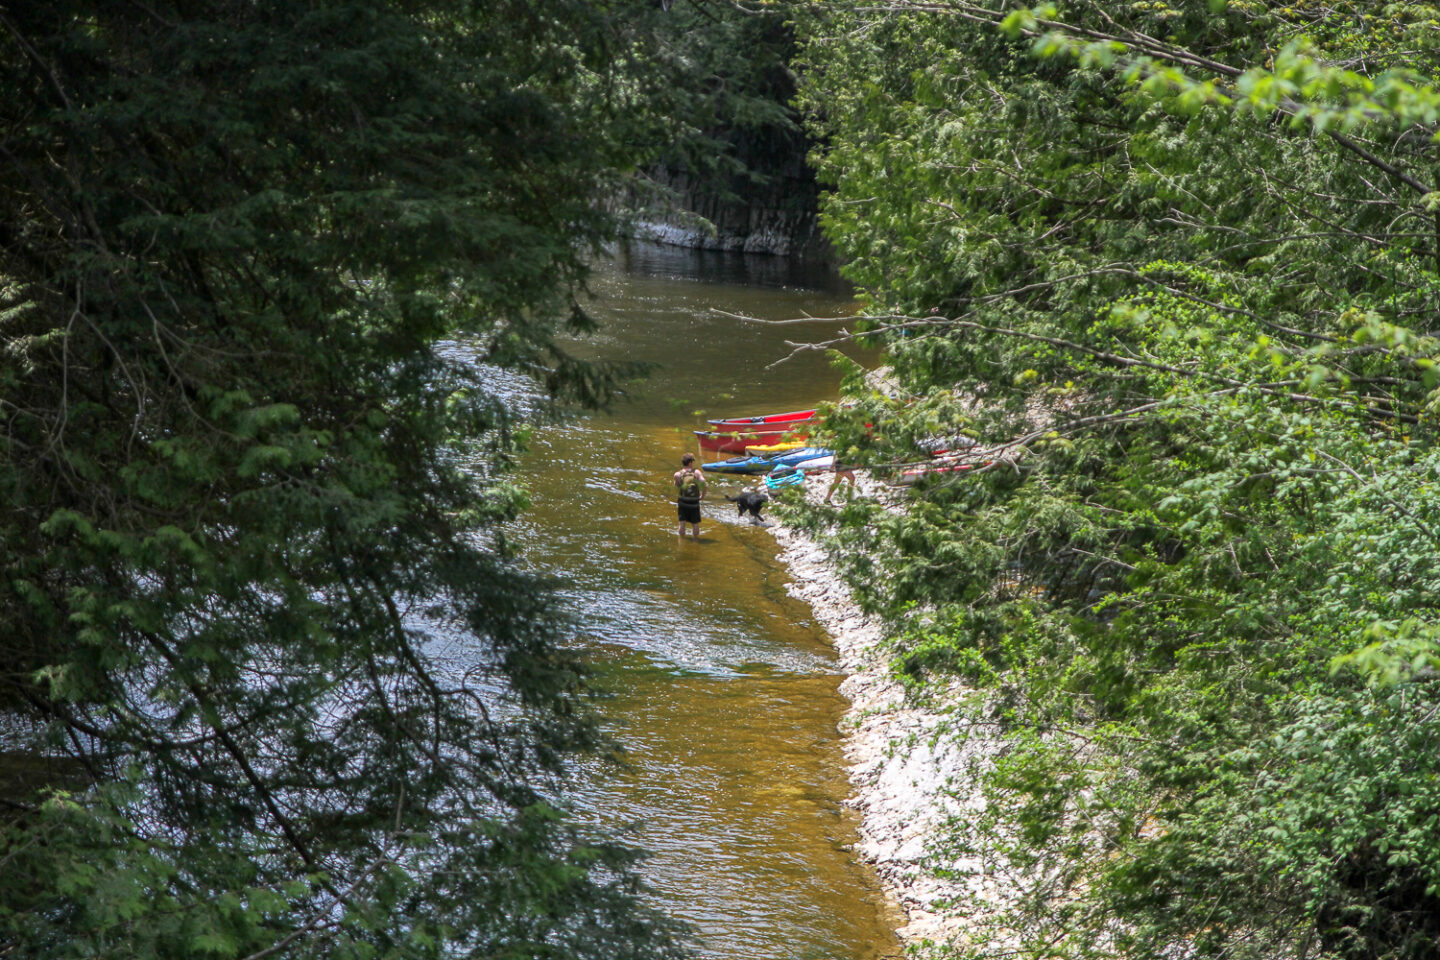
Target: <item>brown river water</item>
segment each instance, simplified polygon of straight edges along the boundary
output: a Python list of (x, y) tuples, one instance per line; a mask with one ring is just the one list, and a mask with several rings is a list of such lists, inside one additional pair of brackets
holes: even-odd
[(858, 818), (841, 804), (850, 791), (837, 726), (846, 707), (832, 650), (806, 605), (789, 597), (773, 539), (718, 496), (747, 482), (712, 479), (700, 541), (677, 539), (671, 475), (707, 418), (806, 408), (837, 395), (839, 373), (818, 353), (766, 367), (789, 352), (783, 341), (819, 339), (834, 325), (767, 327), (724, 317), (717, 309), (776, 319), (848, 314), (855, 304), (835, 281), (772, 258), (633, 244), (596, 269), (591, 310), (602, 323), (600, 333), (569, 346), (582, 357), (654, 361), (658, 369), (611, 411), (537, 429), (521, 474), (534, 503), (511, 535), (529, 563), (562, 577), (608, 697), (601, 706), (630, 761), (629, 772), (583, 775), (577, 803), (582, 816), (611, 827), (634, 826), (627, 839), (654, 854), (644, 866), (657, 906), (699, 928), (702, 956), (738, 960), (873, 960), (899, 954), (892, 916), (872, 872), (851, 853)]

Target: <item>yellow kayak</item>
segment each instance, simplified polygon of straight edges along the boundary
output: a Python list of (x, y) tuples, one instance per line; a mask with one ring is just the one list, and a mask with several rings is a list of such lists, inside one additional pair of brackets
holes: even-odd
[(762, 445), (747, 445), (744, 451), (752, 456), (767, 456), (800, 448), (807, 445), (806, 441), (793, 441)]

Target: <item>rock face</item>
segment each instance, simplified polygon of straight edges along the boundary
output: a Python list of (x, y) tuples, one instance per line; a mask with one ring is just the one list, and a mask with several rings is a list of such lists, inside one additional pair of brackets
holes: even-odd
[(666, 207), (649, 205), (633, 229), (636, 238), (693, 248), (770, 254), (808, 259), (833, 260), (833, 255), (818, 226), (818, 189), (812, 172), (803, 161), (803, 151), (797, 150), (796, 155), (767, 173), (765, 182), (732, 181), (729, 187), (732, 197), (723, 197), (682, 171), (652, 171), (650, 179), (671, 193), (675, 201)]
[[(842, 726), (851, 783), (857, 792), (846, 802), (862, 814), (858, 854), (874, 865), (887, 891), (902, 909), (906, 921), (897, 934), (908, 944), (951, 942), (961, 937), (963, 920), (940, 909), (942, 904), (970, 900), (974, 883), (937, 878), (926, 865), (931, 860), (925, 839), (931, 828), (947, 817), (963, 813), (960, 800), (966, 757), (952, 738), (934, 736), (943, 721), (939, 715), (907, 706), (900, 685), (890, 678), (881, 628), (858, 609), (822, 547), (803, 534), (780, 524), (770, 528), (781, 547), (780, 558), (793, 577), (788, 592), (810, 604), (817, 620), (829, 631), (846, 678), (839, 689), (852, 702)], [(816, 483), (806, 493), (815, 498), (823, 484)], [(862, 493), (870, 482), (860, 479)]]

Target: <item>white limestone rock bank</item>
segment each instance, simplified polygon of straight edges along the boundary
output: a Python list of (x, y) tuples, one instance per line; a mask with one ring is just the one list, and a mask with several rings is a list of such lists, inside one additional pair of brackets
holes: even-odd
[(823, 549), (804, 534), (778, 523), (770, 529), (781, 547), (780, 558), (791, 574), (790, 593), (808, 603), (831, 637), (846, 677), (839, 690), (852, 702), (842, 724), (849, 775), (856, 793), (846, 801), (862, 815), (858, 853), (875, 867), (885, 887), (905, 914), (898, 936), (908, 945), (925, 941), (948, 942), (962, 934), (962, 921), (941, 911), (940, 905), (972, 896), (970, 884), (937, 878), (927, 867), (926, 833), (940, 820), (957, 811), (960, 804), (943, 789), (963, 779), (964, 758), (952, 739), (932, 737), (944, 718), (905, 704), (902, 687), (890, 678), (881, 645), (882, 629), (859, 610)]

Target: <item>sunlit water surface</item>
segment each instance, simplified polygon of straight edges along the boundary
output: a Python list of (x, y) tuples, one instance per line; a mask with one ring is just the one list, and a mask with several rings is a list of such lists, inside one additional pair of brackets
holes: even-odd
[(768, 368), (791, 351), (784, 343), (833, 336), (835, 323), (769, 326), (737, 320), (726, 313), (777, 319), (843, 316), (855, 306), (832, 279), (802, 273), (782, 260), (639, 245), (620, 251), (595, 274), (590, 311), (603, 322), (599, 333), (569, 347), (587, 359), (651, 361), (657, 369), (612, 411), (538, 429), (521, 473), (534, 504), (511, 533), (529, 563), (563, 578), (608, 697), (602, 709), (628, 754), (629, 772), (589, 770), (579, 786), (580, 814), (613, 828), (633, 824), (632, 842), (654, 853), (644, 868), (660, 907), (698, 927), (704, 957), (752, 960), (869, 960), (898, 954), (891, 916), (871, 872), (852, 855), (857, 820), (841, 804), (848, 791), (837, 725), (845, 707), (832, 650), (805, 605), (789, 598), (772, 536), (740, 519), (718, 494), (738, 491), (743, 482), (713, 482), (700, 541), (678, 540), (670, 477), (706, 418), (796, 409), (836, 397), (839, 375), (822, 355), (810, 353)]

